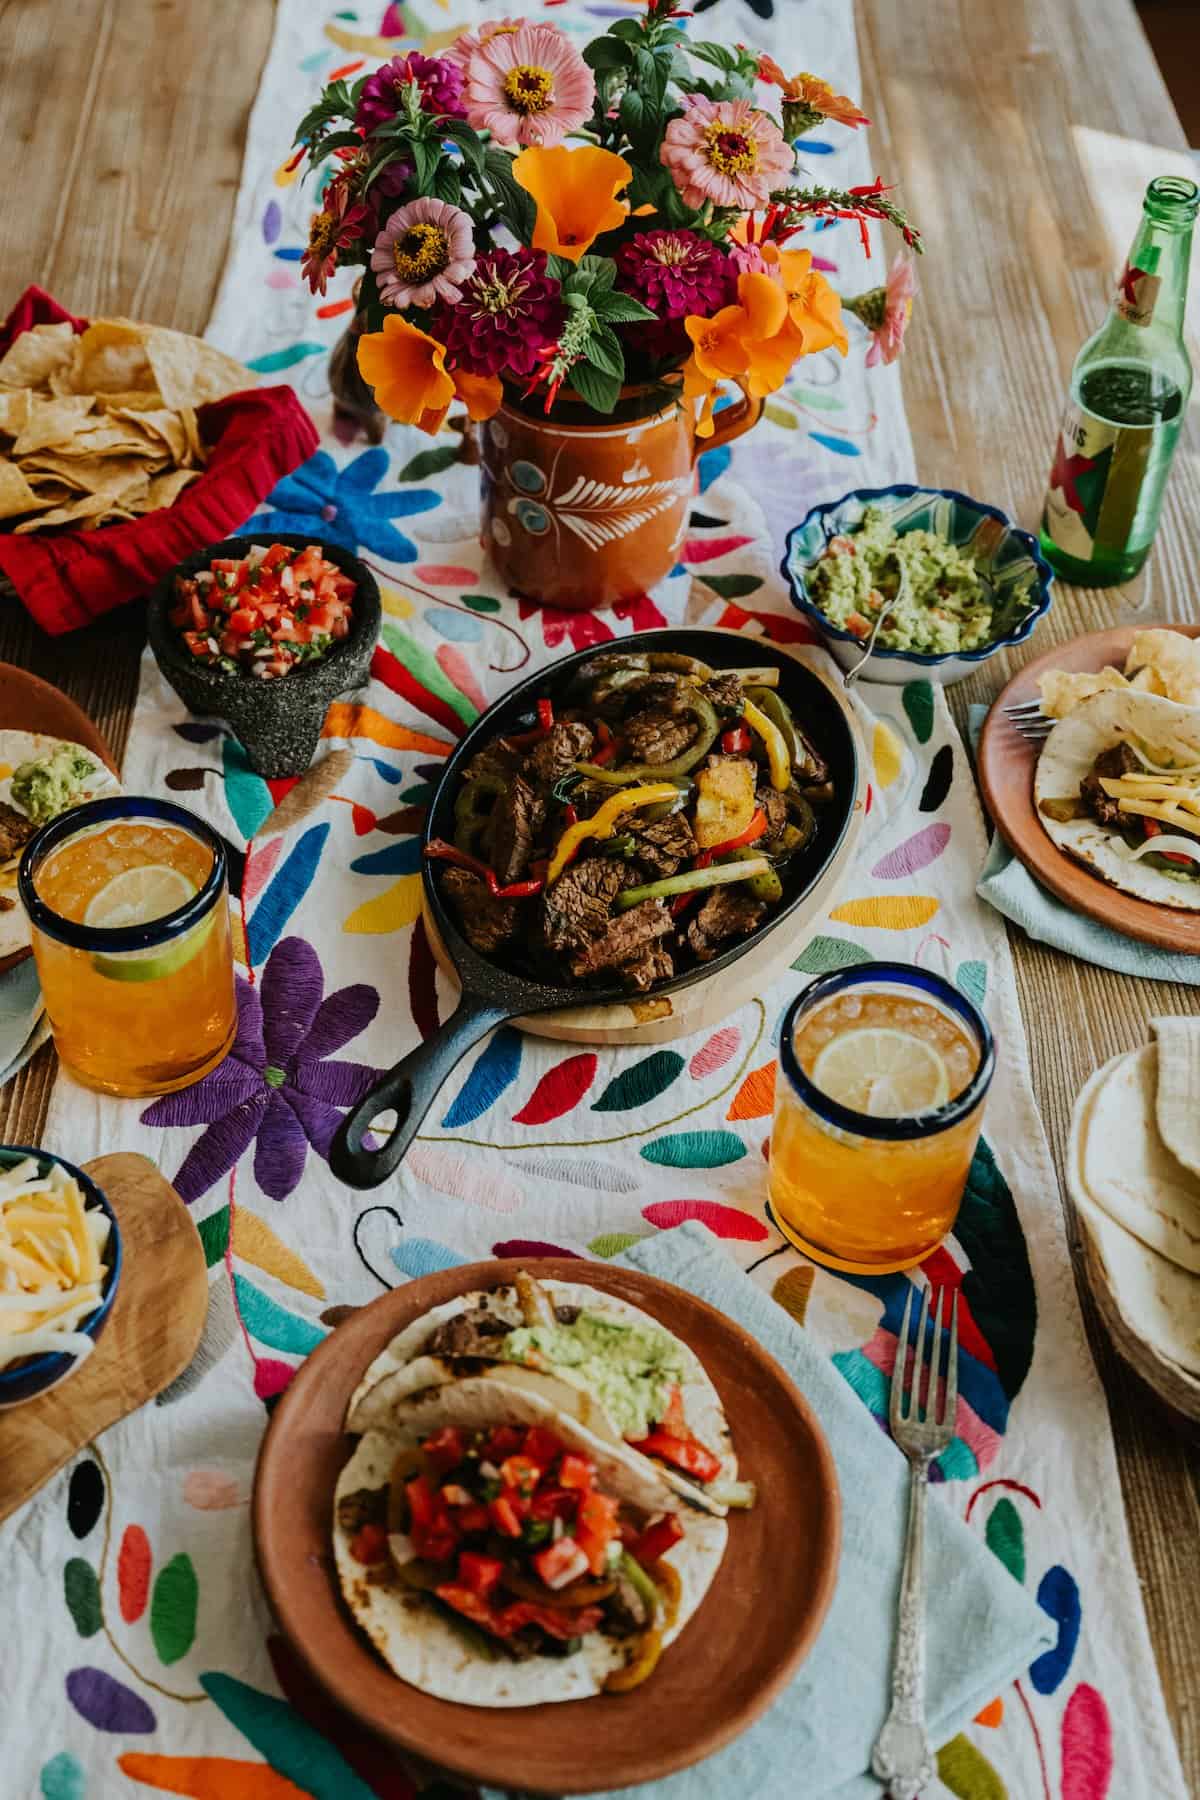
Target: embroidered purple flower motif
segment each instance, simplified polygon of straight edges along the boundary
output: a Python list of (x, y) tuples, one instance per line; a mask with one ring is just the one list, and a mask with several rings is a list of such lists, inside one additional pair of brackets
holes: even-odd
[(364, 1096), (381, 1071), (358, 1063), (327, 1060), (366, 1028), (378, 1011), (379, 997), (374, 987), (355, 983), (323, 998), (323, 973), (316, 952), (302, 938), (290, 937), (279, 941), (266, 963), (258, 990), (238, 976), (239, 1027), (229, 1057), (195, 1085), (154, 1102), (140, 1118), (150, 1126), (208, 1126), (186, 1155), (173, 1184), (189, 1205), (203, 1195), (256, 1143), (254, 1173), (261, 1191), (279, 1202), (291, 1195), (301, 1179), (310, 1144), (325, 1160), (343, 1112)]

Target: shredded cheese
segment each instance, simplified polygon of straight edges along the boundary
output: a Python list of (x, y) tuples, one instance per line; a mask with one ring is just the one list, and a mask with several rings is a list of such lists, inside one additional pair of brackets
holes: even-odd
[(93, 1339), (77, 1328), (101, 1304), (110, 1222), (100, 1209), (88, 1208), (77, 1182), (55, 1163), (44, 1177), (31, 1157), (0, 1175), (0, 1369), (19, 1359), (48, 1350), (63, 1350), (82, 1358), (91, 1351)]

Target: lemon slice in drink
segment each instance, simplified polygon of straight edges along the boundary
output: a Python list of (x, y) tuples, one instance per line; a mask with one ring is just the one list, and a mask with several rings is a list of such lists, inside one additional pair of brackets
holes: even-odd
[(950, 1098), (950, 1079), (945, 1060), (935, 1046), (913, 1034), (893, 1027), (865, 1027), (838, 1034), (821, 1051), (812, 1070), (812, 1082), (829, 1098), (850, 1109), (870, 1116), (897, 1118), (923, 1114), (944, 1104)]
[[(89, 902), (83, 921), (86, 926), (102, 929), (121, 929), (156, 921), (179, 909), (195, 896), (196, 888), (180, 871), (162, 864), (132, 867), (114, 876)], [(215, 912), (180, 938), (163, 945), (115, 955), (94, 955), (91, 962), (96, 971), (107, 978), (127, 982), (143, 982), (164, 977), (183, 967), (199, 949), (212, 925)]]

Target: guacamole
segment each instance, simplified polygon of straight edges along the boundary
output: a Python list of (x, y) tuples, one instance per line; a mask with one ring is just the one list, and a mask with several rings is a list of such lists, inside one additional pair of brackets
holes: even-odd
[[(813, 601), (831, 622), (866, 640), (884, 603), (889, 613), (876, 641), (880, 647), (929, 654), (953, 653), (978, 648), (990, 642), (993, 632), (992, 604), (971, 556), (935, 532), (918, 528), (898, 535), (880, 508), (868, 507), (856, 532), (831, 539), (807, 582)], [(906, 591), (898, 598), (897, 558), (907, 575)]]
[(21, 764), (14, 773), (11, 785), (12, 801), (35, 823), (40, 825), (56, 817), (80, 798), (82, 789), (97, 774), (97, 762), (76, 745), (61, 742), (47, 757)]
[(669, 1334), (653, 1327), (629, 1325), (583, 1310), (573, 1323), (517, 1328), (504, 1339), (503, 1356), (508, 1360), (554, 1370), (588, 1389), (605, 1408), (617, 1429), (628, 1439), (644, 1438), (667, 1408), (671, 1389), (685, 1379), (681, 1348)]

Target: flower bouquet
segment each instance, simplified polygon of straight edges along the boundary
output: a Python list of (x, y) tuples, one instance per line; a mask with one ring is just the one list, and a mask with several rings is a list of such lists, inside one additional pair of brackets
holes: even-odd
[[(298, 127), (296, 159), (321, 170), (322, 190), (301, 269), (317, 293), (339, 265), (363, 265), (356, 322), (340, 357), (355, 353), (365, 398), (395, 419), (436, 433), (456, 399), (483, 428), (484, 536), (503, 572), (535, 598), (589, 606), (645, 589), (667, 571), (682, 526), (695, 451), (749, 428), (799, 357), (831, 348), (848, 352), (840, 298), (794, 238), (814, 218), (855, 219), (869, 255), (868, 220), (884, 220), (916, 251), (920, 237), (880, 182), (842, 191), (812, 185), (799, 178), (797, 141), (827, 119), (853, 128), (867, 121), (853, 102), (810, 74), (788, 78), (770, 57), (689, 37), (677, 0), (650, 0), (643, 14), (620, 19), (581, 51), (554, 24), (507, 17), (465, 32), (437, 57), (411, 51), (355, 82), (332, 81)], [(848, 302), (870, 331), (869, 361), (892, 361), (901, 347), (914, 293), (911, 265), (902, 252), (886, 283)], [(716, 410), (725, 383), (742, 389), (741, 403)], [(574, 559), (570, 582), (552, 579), (567, 546)]]

